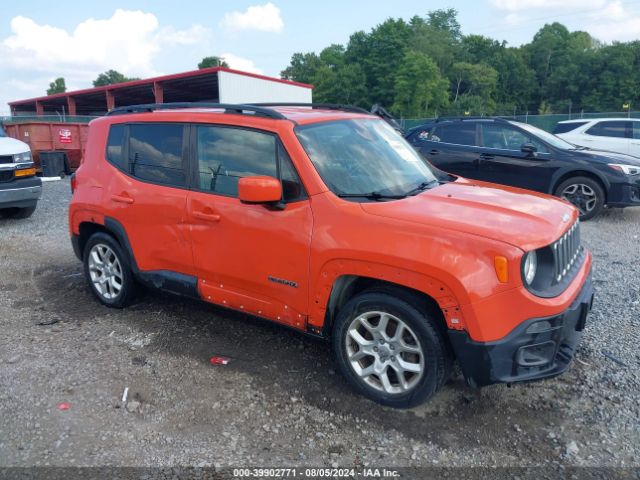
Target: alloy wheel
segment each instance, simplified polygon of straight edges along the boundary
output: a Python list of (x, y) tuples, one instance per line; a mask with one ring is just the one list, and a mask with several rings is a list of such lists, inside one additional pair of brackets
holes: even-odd
[(420, 343), (416, 335), (407, 324), (397, 317), (388, 313), (379, 311), (370, 311), (357, 316), (350, 324), (345, 337), (347, 355), (349, 364), (355, 373), (369, 386), (389, 394), (399, 394), (404, 393), (414, 388), (423, 376), (425, 368), (424, 361), (425, 357)]
[(117, 297), (123, 288), (123, 274), (120, 262), (114, 251), (108, 246), (99, 242), (91, 248), (88, 257), (88, 263), (90, 279), (96, 291), (105, 299), (110, 300)]
[(579, 209), (580, 215), (586, 215), (594, 209), (597, 203), (597, 196), (594, 190), (586, 184), (576, 183), (567, 186), (561, 193), (561, 197), (567, 200)]

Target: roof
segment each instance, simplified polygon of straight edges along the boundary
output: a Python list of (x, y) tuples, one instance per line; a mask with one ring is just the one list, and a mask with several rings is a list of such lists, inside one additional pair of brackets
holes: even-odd
[(566, 120), (557, 122), (560, 124), (579, 123), (583, 123), (597, 121), (640, 121), (640, 119), (636, 118), (622, 117), (604, 117), (600, 118), (585, 118)]
[(180, 79), (202, 76), (209, 74), (216, 73), (221, 71), (260, 79), (279, 83), (283, 83), (302, 87), (312, 89), (313, 85), (283, 79), (256, 74), (228, 68), (224, 67), (210, 67), (201, 69), (185, 72), (160, 76), (108, 85), (43, 96), (9, 102), (9, 106), (16, 106), (22, 104), (31, 103), (38, 101), (51, 100), (70, 96), (100, 93), (100, 92), (132, 88), (133, 87), (146, 86), (155, 82), (163, 82)]

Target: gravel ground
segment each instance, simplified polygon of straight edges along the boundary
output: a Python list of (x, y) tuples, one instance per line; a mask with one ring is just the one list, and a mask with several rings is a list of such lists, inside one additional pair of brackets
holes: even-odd
[[(335, 370), (327, 345), (278, 326), (204, 304), (156, 293), (145, 293), (134, 306), (122, 311), (103, 308), (90, 294), (68, 240), (66, 206), (70, 197), (68, 181), (46, 182), (42, 201), (32, 219), (0, 221), (0, 467), (17, 466), (311, 466), (358, 467), (371, 466), (558, 466), (639, 467), (640, 441), (640, 272), (640, 209), (613, 210), (582, 226), (583, 241), (594, 253), (597, 295), (580, 350), (569, 371), (558, 378), (529, 384), (470, 389), (457, 374), (430, 403), (404, 412), (380, 406), (353, 394)], [(215, 354), (231, 357), (229, 365), (210, 366), (209, 359)], [(120, 399), (128, 386), (129, 403), (124, 407)], [(58, 410), (61, 401), (69, 404), (69, 410)]]

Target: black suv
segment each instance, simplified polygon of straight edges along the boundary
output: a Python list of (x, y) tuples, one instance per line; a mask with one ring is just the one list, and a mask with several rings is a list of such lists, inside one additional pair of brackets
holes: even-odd
[(518, 187), (555, 195), (564, 198), (579, 208), (581, 220), (588, 220), (597, 215), (605, 205), (612, 207), (640, 206), (640, 160), (631, 156), (612, 152), (598, 151), (576, 146), (531, 125), (499, 118), (480, 118), (466, 117), (455, 119), (440, 119), (412, 129), (405, 135), (408, 141), (433, 164), (444, 171), (464, 177)]

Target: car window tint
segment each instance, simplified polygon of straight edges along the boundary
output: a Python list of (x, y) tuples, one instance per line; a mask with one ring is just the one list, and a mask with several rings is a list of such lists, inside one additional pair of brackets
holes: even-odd
[(630, 130), (630, 122), (626, 121), (602, 121), (594, 125), (585, 132), (590, 135), (620, 138), (627, 138), (627, 131)]
[(283, 146), (278, 141), (278, 157), (280, 164), (280, 175), (283, 191), (283, 200), (286, 202), (292, 202), (306, 198), (306, 194), (301, 181), (295, 169), (289, 156)]
[(244, 129), (214, 126), (197, 126), (197, 152), (199, 184), (199, 189), (236, 197), (238, 193), (238, 181), (241, 177), (263, 175), (277, 177), (276, 150), (276, 137), (270, 134)]
[(125, 125), (120, 124), (110, 126), (106, 154), (108, 161), (115, 166), (123, 170), (126, 170), (126, 164), (124, 156), (124, 151)]
[(476, 144), (476, 128), (475, 123), (465, 123), (461, 122), (453, 124), (436, 126), (430, 138), (432, 141), (436, 141), (453, 144), (462, 145), (467, 145), (472, 146)]
[(130, 124), (129, 129), (129, 170), (132, 175), (146, 181), (174, 186), (186, 186), (186, 178), (182, 153), (183, 149), (183, 126), (178, 124)]
[(544, 144), (531, 135), (506, 125), (486, 123), (482, 125), (482, 145), (488, 148), (508, 150), (520, 151), (523, 144), (528, 143), (533, 144), (538, 152), (546, 153), (548, 150)]
[(572, 131), (589, 123), (586, 121), (584, 122), (559, 123), (554, 127), (552, 134), (558, 134), (567, 133)]
[(429, 128), (422, 128), (418, 130), (413, 132), (410, 138), (410, 142), (415, 144), (423, 141), (427, 141), (429, 138), (430, 133), (431, 129)]
[(632, 121), (633, 129), (633, 139), (640, 139), (640, 121), (634, 121), (633, 123)]

